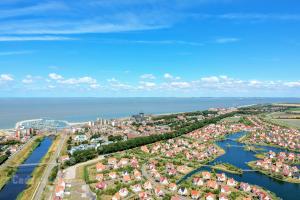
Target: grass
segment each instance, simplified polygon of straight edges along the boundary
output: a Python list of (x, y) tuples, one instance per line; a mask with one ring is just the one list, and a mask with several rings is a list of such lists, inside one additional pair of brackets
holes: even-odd
[(211, 168), (227, 172), (234, 174), (243, 174), (243, 173), (242, 169), (239, 168), (235, 166), (228, 163), (219, 163), (221, 164), (217, 164)]
[(17, 167), (25, 161), (34, 150), (39, 145), (42, 140), (43, 136), (37, 136), (36, 139), (33, 140), (26, 144), (25, 145), (14, 157), (6, 161), (6, 167), (0, 169), (0, 189), (2, 189), (4, 185), (8, 182), (17, 170)]
[[(41, 165), (36, 167), (31, 175), (31, 179), (28, 180), (27, 184), (27, 188), (21, 193), (19, 195), (17, 199), (20, 200), (27, 200), (32, 198), (33, 194), (35, 191), (45, 170), (47, 167), (47, 165)], [(51, 159), (55, 152), (59, 144), (59, 141), (61, 136), (57, 136), (53, 142), (51, 146), (46, 154), (41, 160), (40, 162), (43, 163), (48, 163)]]
[(300, 129), (300, 115), (298, 114), (291, 114), (283, 112), (275, 112), (277, 113), (272, 113), (265, 116), (263, 119), (270, 123), (274, 124), (288, 128), (293, 128)]

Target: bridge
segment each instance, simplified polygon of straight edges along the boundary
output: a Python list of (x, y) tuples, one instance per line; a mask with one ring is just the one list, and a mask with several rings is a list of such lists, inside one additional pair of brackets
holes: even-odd
[(19, 165), (19, 167), (26, 167), (35, 166), (50, 165), (55, 165), (58, 163), (27, 163)]

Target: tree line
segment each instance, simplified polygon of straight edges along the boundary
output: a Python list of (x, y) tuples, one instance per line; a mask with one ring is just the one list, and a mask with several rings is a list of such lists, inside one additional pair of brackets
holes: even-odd
[(137, 147), (153, 143), (164, 140), (166, 140), (178, 137), (191, 132), (195, 130), (199, 129), (210, 124), (216, 123), (225, 118), (234, 116), (234, 115), (239, 113), (237, 112), (233, 112), (226, 114), (217, 116), (213, 118), (207, 119), (191, 124), (187, 124), (174, 131), (170, 133), (158, 134), (130, 139), (124, 141), (120, 141), (110, 144), (101, 146), (97, 150), (93, 149), (82, 150), (74, 152), (69, 161), (66, 162), (66, 165), (73, 165), (80, 162), (84, 162), (97, 157), (99, 155), (107, 154), (134, 148)]

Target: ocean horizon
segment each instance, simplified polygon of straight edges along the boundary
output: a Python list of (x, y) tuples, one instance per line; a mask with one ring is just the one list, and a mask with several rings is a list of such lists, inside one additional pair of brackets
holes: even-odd
[(159, 114), (181, 112), (186, 112), (200, 110), (205, 110), (214, 107), (232, 107), (256, 104), (275, 103), (300, 103), (300, 98), (284, 98), (280, 97), (276, 98), (270, 97), (66, 97), (27, 97), (13, 97), (11, 98), (0, 98), (0, 129), (4, 129), (13, 128), (18, 121), (41, 118), (48, 118), (60, 120), (65, 120), (71, 122), (77, 122), (95, 120), (98, 118), (105, 118), (107, 119), (125, 117), (141, 112), (148, 114)]

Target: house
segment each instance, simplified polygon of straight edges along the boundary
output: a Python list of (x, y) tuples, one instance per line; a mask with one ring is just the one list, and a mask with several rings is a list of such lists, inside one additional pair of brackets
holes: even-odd
[(229, 198), (224, 194), (220, 194), (219, 196), (219, 200), (229, 200)]
[(158, 197), (160, 197), (164, 196), (164, 192), (160, 189), (162, 188), (156, 187), (154, 193), (155, 191), (155, 195)]
[(55, 193), (56, 197), (58, 197), (62, 199), (64, 194), (64, 190), (65, 188), (61, 186), (57, 185), (55, 188)]
[(112, 200), (120, 200), (120, 195), (118, 191), (112, 198)]
[(217, 180), (221, 182), (222, 182), (226, 181), (226, 177), (225, 173), (221, 173), (223, 174), (217, 174)]
[(176, 191), (177, 189), (177, 185), (174, 183), (170, 183), (169, 185), (169, 189), (172, 191)]
[(135, 168), (139, 167), (139, 164), (137, 159), (136, 158), (132, 158), (130, 161), (132, 167)]
[(96, 180), (98, 181), (102, 181), (104, 176), (102, 175), (104, 174), (96, 174)]
[(171, 200), (183, 200), (179, 197), (177, 196), (173, 196), (172, 195)]
[(127, 165), (128, 165), (128, 159), (126, 158), (122, 158), (119, 162), (119, 166), (124, 167)]
[(139, 198), (142, 200), (146, 200), (148, 196), (149, 195), (145, 192), (140, 192), (139, 194)]
[(244, 191), (246, 192), (250, 192), (251, 190), (251, 186), (247, 183), (241, 182), (240, 184), (240, 188)]
[(208, 180), (206, 184), (207, 186), (208, 187), (212, 189), (218, 189), (218, 185), (216, 181), (212, 180)]
[(141, 149), (144, 153), (149, 153), (149, 148), (148, 150), (147, 146), (142, 146)]
[(150, 190), (152, 189), (152, 185), (150, 181), (146, 181), (143, 186), (145, 188), (143, 189)]
[(141, 180), (142, 178), (141, 172), (135, 169), (134, 172), (134, 178), (137, 180)]
[(205, 196), (205, 199), (208, 200), (215, 200), (215, 195), (211, 193), (207, 193)]
[(110, 171), (109, 176), (111, 179), (116, 179), (117, 177), (117, 176), (116, 172), (111, 172)]
[(101, 172), (105, 170), (106, 168), (106, 166), (101, 163), (97, 163), (96, 166), (96, 170), (97, 172)]
[(191, 193), (192, 200), (193, 199), (198, 199), (200, 196), (200, 192), (196, 190), (192, 190)]
[(202, 176), (205, 180), (209, 180), (211, 178), (211, 174), (210, 173), (205, 171), (206, 172), (202, 172)]
[(74, 139), (75, 141), (79, 142), (83, 142), (87, 140), (87, 136), (85, 135), (76, 135)]
[(168, 179), (165, 177), (161, 177), (160, 179), (160, 183), (163, 185), (165, 185), (169, 184)]
[(193, 184), (197, 186), (201, 186), (205, 184), (204, 183), (203, 179), (199, 177), (195, 177), (194, 179), (193, 177)]
[(222, 185), (221, 188), (221, 193), (230, 194), (231, 192), (230, 187), (227, 185)]
[(227, 185), (234, 187), (238, 184), (237, 183), (234, 179), (231, 178), (227, 180)]
[(62, 163), (69, 160), (70, 159), (68, 155), (63, 155), (65, 156), (61, 156), (60, 160)]
[(179, 195), (186, 196), (188, 195), (188, 191), (185, 187), (181, 187), (180, 189), (179, 187), (178, 193)]
[(142, 191), (142, 189), (140, 184), (135, 184), (137, 185), (132, 186), (132, 192), (133, 190), (136, 194), (137, 193), (141, 191)]
[(124, 198), (125, 197), (127, 196), (129, 192), (128, 192), (127, 188), (123, 188), (119, 190), (119, 192), (120, 196)]
[(127, 183), (131, 181), (130, 175), (126, 174), (128, 175), (124, 175), (123, 178), (123, 182)]
[(99, 182), (96, 186), (97, 189), (102, 190), (106, 189), (107, 185), (105, 182)]
[(108, 165), (113, 166), (115, 166), (117, 163), (117, 159), (113, 157), (109, 158), (108, 159)]

